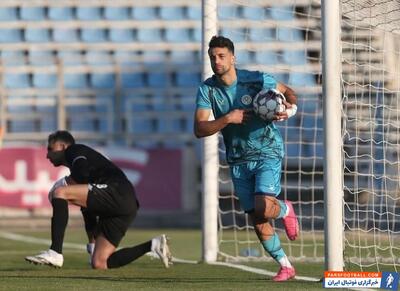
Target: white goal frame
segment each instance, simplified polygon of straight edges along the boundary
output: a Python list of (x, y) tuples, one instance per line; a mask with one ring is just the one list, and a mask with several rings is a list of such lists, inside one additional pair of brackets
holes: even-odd
[[(342, 144), (341, 133), (341, 85), (340, 78), (341, 74), (340, 43), (340, 1), (322, 0), (322, 14), (323, 36), (322, 42), (323, 58), (323, 80), (329, 80), (329, 82), (323, 82), (324, 126), (325, 161), (324, 166), (324, 185), (325, 245), (325, 270), (343, 271), (343, 185), (341, 151)], [(203, 140), (203, 153), (202, 222), (203, 235), (202, 246), (203, 262), (210, 263), (217, 261), (218, 247), (218, 170), (218, 138), (216, 134)], [(203, 69), (203, 80), (211, 75), (209, 62), (207, 53), (208, 41), (217, 31), (217, 0), (202, 0), (203, 23), (202, 27)]]

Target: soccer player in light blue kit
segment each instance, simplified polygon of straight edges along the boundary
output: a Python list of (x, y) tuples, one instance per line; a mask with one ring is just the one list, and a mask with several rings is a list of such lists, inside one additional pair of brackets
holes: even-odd
[[(212, 135), (221, 130), (226, 150), (226, 157), (230, 167), (230, 171), (236, 194), (244, 211), (251, 217), (256, 233), (264, 249), (281, 265), (277, 275), (273, 277), (273, 281), (285, 281), (295, 277), (295, 270), (289, 261), (281, 246), (279, 238), (269, 220), (282, 218), (287, 235), (290, 240), (295, 240), (298, 235), (299, 229), (297, 218), (292, 205), (289, 201), (281, 201), (276, 198), (281, 192), (280, 182), (282, 167), (282, 159), (284, 155), (283, 141), (279, 131), (273, 122), (264, 120), (254, 114), (252, 110), (252, 102), (255, 95), (263, 89), (278, 89), (286, 98), (286, 111), (275, 115), (275, 121), (288, 119), (296, 113), (297, 108), (296, 104), (297, 100), (293, 90), (287, 86), (278, 82), (270, 75), (256, 71), (239, 70), (235, 68), (234, 46), (231, 40), (222, 36), (215, 36), (210, 40), (208, 53), (214, 75), (200, 85), (197, 95), (194, 128), (195, 135), (199, 138)], [(209, 120), (212, 111), (215, 120)]]

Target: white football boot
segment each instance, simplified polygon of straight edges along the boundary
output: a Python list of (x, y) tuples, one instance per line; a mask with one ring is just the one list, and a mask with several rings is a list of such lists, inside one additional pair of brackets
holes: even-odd
[(25, 257), (25, 260), (31, 263), (43, 265), (48, 265), (57, 268), (61, 268), (63, 264), (63, 255), (58, 253), (53, 250), (49, 249), (50, 250), (44, 251), (42, 252), (37, 255), (33, 256), (29, 256)]
[(168, 243), (168, 240), (165, 234), (163, 234), (159, 236), (152, 239), (151, 247), (151, 251), (155, 252), (158, 256), (162, 262), (165, 267), (168, 268), (170, 264), (171, 266), (172, 264), (172, 258)]

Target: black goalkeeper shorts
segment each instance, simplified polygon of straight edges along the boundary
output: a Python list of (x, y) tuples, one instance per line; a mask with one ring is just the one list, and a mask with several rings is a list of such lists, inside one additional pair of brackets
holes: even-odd
[(89, 190), (87, 200), (87, 211), (99, 217), (96, 233), (99, 234), (103, 234), (108, 241), (117, 247), (131, 224), (136, 216), (139, 205), (136, 196), (134, 186), (127, 180), (114, 180), (103, 184), (89, 184)]

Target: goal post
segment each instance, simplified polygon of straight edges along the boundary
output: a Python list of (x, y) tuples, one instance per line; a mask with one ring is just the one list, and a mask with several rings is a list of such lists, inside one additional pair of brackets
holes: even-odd
[[(325, 270), (398, 271), (400, 267), (400, 28), (400, 3), (396, 0), (381, 1), (375, 0), (285, 0), (281, 1), (267, 0), (218, 0), (216, 4), (217, 19), (214, 23), (218, 33), (232, 39), (235, 45), (236, 64), (238, 68), (266, 72), (293, 88), (299, 98), (297, 115), (284, 122), (276, 122), (282, 136), (286, 154), (283, 161), (282, 190), (279, 199), (291, 200), (299, 219), (301, 233), (296, 241), (287, 240), (281, 220), (272, 222), (280, 237), (282, 246), (291, 261), (325, 263)], [(213, 208), (203, 210), (204, 224), (212, 223), (211, 234), (217, 232), (217, 243), (212, 236), (210, 247), (203, 245), (203, 252), (210, 251), (213, 255), (206, 260), (244, 261), (255, 260), (272, 261), (271, 257), (265, 253), (255, 234), (249, 218), (240, 207), (229, 174), (229, 168), (224, 158), (224, 146), (219, 135), (218, 150), (210, 150), (214, 159), (205, 157), (203, 161), (212, 160), (218, 168), (203, 166), (203, 178), (207, 179), (207, 168), (212, 170), (210, 185), (215, 182), (218, 172), (218, 183), (209, 191), (204, 189), (203, 199), (210, 197), (217, 206), (217, 219), (214, 212), (205, 214)], [(208, 196), (216, 190), (218, 196)], [(208, 56), (203, 54), (204, 60), (208, 62)]]
[(341, 44), (340, 37), (341, 33), (340, 10), (340, 1), (321, 0), (322, 40), (322, 77), (324, 81), (322, 83), (323, 92), (324, 142), (325, 155), (324, 164), (324, 186), (325, 240), (325, 269), (331, 271), (343, 271), (343, 178), (342, 155), (341, 116)]
[[(218, 246), (218, 198), (219, 194), (218, 181), (219, 166), (218, 141), (218, 134), (203, 138), (202, 147), (203, 151), (202, 186), (202, 260), (207, 263), (215, 262), (217, 260)], [(208, 43), (212, 36), (217, 34), (217, 0), (202, 0), (202, 57), (203, 61), (202, 78), (204, 80), (211, 76), (212, 72), (208, 55)]]

